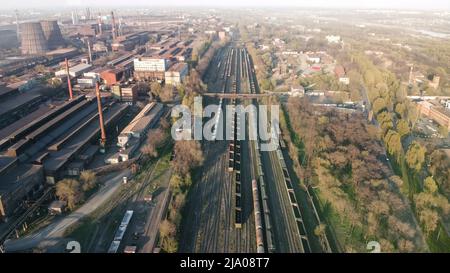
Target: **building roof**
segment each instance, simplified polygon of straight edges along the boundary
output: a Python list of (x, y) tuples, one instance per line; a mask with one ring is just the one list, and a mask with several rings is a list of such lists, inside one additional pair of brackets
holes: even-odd
[(121, 133), (122, 134), (126, 134), (139, 133), (143, 130), (147, 128), (148, 126), (153, 120), (156, 114), (160, 112), (162, 108), (162, 104), (156, 103), (149, 103), (151, 104), (146, 105), (142, 111), (131, 121), (129, 125), (124, 128)]
[(186, 68), (187, 66), (187, 64), (183, 62), (179, 62), (181, 63), (176, 63), (169, 68), (168, 71), (175, 72), (180, 72)]
[(0, 196), (2, 192), (9, 192), (13, 191), (17, 188), (23, 186), (23, 182), (30, 177), (35, 176), (38, 172), (42, 170), (42, 165), (22, 164), (18, 165), (18, 166), (2, 175), (0, 182)]
[(7, 94), (13, 91), (14, 91), (14, 89), (8, 86), (4, 85), (0, 85), (0, 96), (6, 95)]

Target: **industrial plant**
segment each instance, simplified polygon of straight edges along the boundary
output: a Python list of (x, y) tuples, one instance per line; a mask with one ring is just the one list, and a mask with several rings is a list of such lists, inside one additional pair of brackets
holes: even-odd
[[(450, 252), (450, 80), (449, 13), (442, 11), (402, 11), (394, 9), (268, 8), (132, 7), (133, 1), (119, 5), (70, 1), (52, 9), (19, 8), (0, 12), (0, 253), (154, 253), (222, 253), (220, 257), (234, 253), (259, 255), (233, 258), (233, 268), (259, 269), (255, 259), (281, 253)], [(181, 265), (185, 258), (175, 255), (177, 269), (192, 269)]]

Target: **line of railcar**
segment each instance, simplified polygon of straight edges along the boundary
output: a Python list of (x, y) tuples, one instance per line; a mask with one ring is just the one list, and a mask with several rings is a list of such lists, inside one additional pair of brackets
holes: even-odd
[(119, 247), (127, 229), (130, 222), (135, 211), (131, 210), (127, 210), (116, 232), (113, 240), (108, 251), (108, 253), (117, 253)]

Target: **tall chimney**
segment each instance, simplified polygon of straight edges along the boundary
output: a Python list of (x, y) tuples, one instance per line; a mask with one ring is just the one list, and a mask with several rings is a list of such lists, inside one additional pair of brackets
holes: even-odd
[(119, 19), (118, 35), (119, 36), (123, 36), (123, 21), (121, 17)]
[(102, 108), (101, 98), (100, 93), (99, 84), (100, 83), (96, 82), (96, 93), (98, 108), (99, 116), (99, 120), (101, 132), (100, 144), (101, 148), (102, 149), (104, 150), (106, 142), (106, 134), (104, 126), (104, 122)]
[(16, 24), (17, 38), (20, 45), (20, 34), (19, 19), (19, 15), (18, 10), (15, 10), (15, 16)]
[(89, 62), (91, 65), (93, 60), (92, 56), (92, 52), (91, 49), (90, 42), (89, 38), (87, 38), (87, 43), (89, 58)]
[(111, 11), (112, 23), (112, 27), (113, 41), (116, 40), (117, 36), (116, 25), (114, 13), (115, 12)]
[(102, 23), (101, 14), (99, 14), (98, 20), (99, 34), (101, 35), (103, 34), (102, 29)]
[(66, 57), (65, 62), (67, 77), (67, 81), (68, 85), (69, 95), (70, 100), (74, 99), (73, 98), (72, 86), (70, 78), (70, 73), (68, 60)]

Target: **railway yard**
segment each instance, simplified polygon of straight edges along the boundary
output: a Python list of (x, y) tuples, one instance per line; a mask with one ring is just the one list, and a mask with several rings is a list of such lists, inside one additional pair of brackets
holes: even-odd
[[(297, 203), (297, 196), (305, 196), (298, 193), (298, 187), (294, 188), (280, 146), (274, 151), (260, 151), (260, 142), (256, 140), (240, 139), (240, 126), (244, 126), (246, 136), (250, 130), (257, 130), (256, 121), (252, 115), (247, 115), (244, 122), (235, 114), (231, 128), (221, 125), (216, 126), (226, 134), (228, 129), (234, 132), (234, 140), (225, 140), (207, 141), (203, 143), (205, 163), (202, 169), (201, 179), (193, 185), (187, 205), (186, 214), (180, 245), (180, 252), (195, 252), (206, 253), (213, 252), (226, 253), (259, 252), (303, 253), (329, 251), (329, 247), (324, 249), (312, 232), (317, 224), (313, 219), (304, 220), (302, 216), (304, 211), (311, 217), (311, 200)], [(221, 49), (213, 59), (208, 73), (205, 78), (210, 93), (237, 94), (258, 94), (259, 90), (251, 58), (245, 48), (233, 45)], [(251, 104), (258, 106), (257, 100), (225, 98), (219, 99), (209, 95), (206, 99), (206, 104), (217, 103), (222, 107), (221, 112), (226, 117), (227, 105), (241, 104), (246, 105)]]

